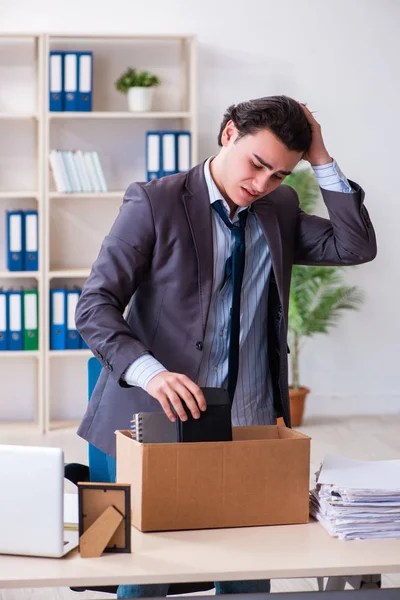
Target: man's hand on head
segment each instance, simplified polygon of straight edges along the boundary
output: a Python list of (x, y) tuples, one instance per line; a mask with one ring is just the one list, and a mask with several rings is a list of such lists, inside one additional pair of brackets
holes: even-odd
[(333, 159), (329, 154), (325, 146), (322, 135), (321, 126), (316, 120), (311, 112), (305, 105), (300, 103), (300, 105), (303, 110), (311, 129), (312, 139), (309, 150), (304, 154), (303, 159), (308, 161), (313, 166), (318, 166), (331, 163)]

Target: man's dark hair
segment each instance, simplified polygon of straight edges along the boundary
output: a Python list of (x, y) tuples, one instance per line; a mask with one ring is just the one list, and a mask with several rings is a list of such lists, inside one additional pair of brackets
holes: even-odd
[(300, 104), (291, 98), (283, 96), (270, 96), (251, 100), (230, 106), (225, 112), (218, 137), (218, 144), (222, 147), (222, 133), (229, 120), (233, 121), (238, 131), (238, 140), (247, 135), (251, 135), (265, 129), (270, 131), (290, 150), (304, 152), (309, 149), (311, 142), (311, 128)]

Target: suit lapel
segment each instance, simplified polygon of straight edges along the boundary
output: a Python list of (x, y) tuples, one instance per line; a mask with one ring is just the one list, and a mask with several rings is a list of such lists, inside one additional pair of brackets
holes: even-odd
[(199, 299), (202, 323), (203, 334), (204, 336), (211, 298), (213, 279), (213, 244), (212, 231), (211, 212), (209, 196), (207, 185), (204, 176), (204, 165), (203, 163), (193, 168), (188, 174), (186, 184), (186, 190), (183, 196), (183, 200), (188, 221), (192, 236), (197, 257), (198, 269), (198, 281)]
[(258, 201), (253, 205), (253, 209), (270, 249), (272, 265), (282, 306), (284, 306), (283, 295), (283, 269), (282, 246), (282, 242), (279, 224), (272, 200), (268, 196)]

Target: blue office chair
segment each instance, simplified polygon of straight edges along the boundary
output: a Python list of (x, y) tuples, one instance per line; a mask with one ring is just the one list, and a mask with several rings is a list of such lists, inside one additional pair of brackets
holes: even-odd
[[(65, 466), (65, 477), (76, 484), (79, 481), (114, 482), (116, 478), (116, 473), (115, 460), (89, 443), (88, 448), (88, 466), (75, 463), (70, 463)], [(88, 379), (88, 400), (90, 400), (95, 386), (102, 369), (101, 363), (95, 357), (91, 357), (88, 361), (87, 367)]]
[[(116, 476), (116, 463), (114, 459), (89, 443), (88, 448), (88, 466), (76, 463), (72, 463), (65, 465), (64, 476), (76, 485), (78, 481), (115, 482)], [(178, 595), (201, 591), (213, 590), (214, 583), (208, 582), (195, 582), (193, 583), (174, 583), (169, 585), (168, 595)], [(90, 400), (95, 386), (102, 369), (102, 365), (95, 357), (91, 357), (88, 361), (88, 400)], [(88, 590), (93, 591), (97, 591), (116, 594), (118, 586), (103, 586), (101, 587), (80, 588), (71, 587), (70, 589), (74, 591), (81, 592)]]
[[(88, 452), (88, 461), (91, 481), (104, 482), (115, 482), (116, 478), (116, 465), (115, 460), (97, 448), (90, 444), (89, 443)], [(95, 357), (91, 357), (88, 361), (88, 399), (90, 399), (102, 369), (102, 365)]]

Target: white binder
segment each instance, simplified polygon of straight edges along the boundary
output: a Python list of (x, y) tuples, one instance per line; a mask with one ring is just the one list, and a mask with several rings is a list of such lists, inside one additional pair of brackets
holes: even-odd
[(178, 148), (178, 172), (184, 172), (188, 171), (191, 167), (191, 137), (190, 132), (178, 132), (178, 140), (177, 144)]

